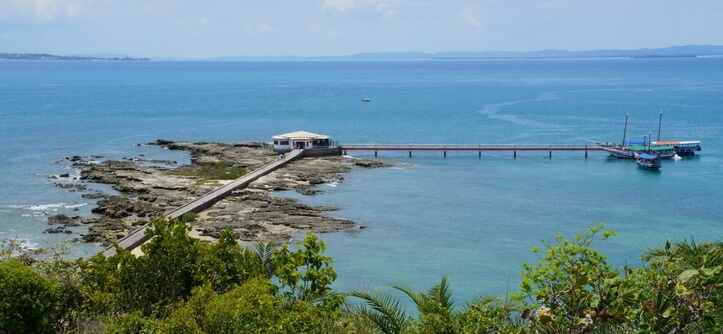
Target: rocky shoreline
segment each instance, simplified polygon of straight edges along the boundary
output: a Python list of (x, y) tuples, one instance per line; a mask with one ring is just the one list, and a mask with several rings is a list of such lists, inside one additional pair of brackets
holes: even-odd
[[(189, 222), (193, 228), (193, 234), (199, 238), (213, 240), (227, 227), (231, 228), (241, 242), (285, 242), (299, 232), (309, 230), (319, 233), (341, 231), (357, 231), (365, 227), (351, 221), (334, 217), (328, 213), (338, 208), (322, 206), (309, 206), (292, 199), (272, 196), (271, 192), (293, 190), (305, 195), (313, 195), (320, 191), (317, 186), (326, 183), (341, 181), (352, 168), (369, 168), (384, 167), (384, 163), (374, 160), (346, 159), (340, 156), (316, 158), (305, 158), (294, 162), (253, 182), (245, 189), (239, 189), (210, 208), (191, 218)], [(155, 214), (168, 212), (214, 189), (227, 181), (211, 180), (179, 173), (179, 166), (173, 161), (148, 160), (143, 157), (128, 158), (98, 162), (78, 156), (66, 159), (72, 168), (79, 170), (79, 182), (72, 182), (70, 174), (59, 175), (55, 185), (73, 191), (87, 191), (86, 183), (109, 184), (119, 195), (96, 192), (88, 192), (81, 195), (84, 199), (98, 200), (91, 217), (70, 216), (62, 214), (47, 217), (50, 227), (46, 233), (73, 233), (65, 227), (88, 225), (88, 233), (81, 235), (79, 241), (108, 245), (143, 225)], [(279, 158), (269, 144), (249, 142), (232, 144), (199, 142), (194, 143), (159, 140), (148, 144), (172, 150), (185, 150), (191, 154), (191, 167), (218, 164), (243, 168), (249, 172)]]

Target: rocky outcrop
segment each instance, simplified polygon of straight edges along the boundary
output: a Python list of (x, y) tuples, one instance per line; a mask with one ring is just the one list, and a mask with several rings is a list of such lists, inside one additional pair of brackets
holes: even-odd
[[(347, 220), (336, 218), (328, 213), (336, 208), (304, 205), (292, 199), (270, 196), (273, 191), (294, 190), (307, 196), (320, 192), (319, 184), (342, 181), (345, 174), (355, 167), (371, 168), (384, 166), (371, 161), (357, 160), (350, 161), (337, 157), (309, 158), (296, 161), (251, 183), (247, 189), (238, 190), (200, 214), (191, 224), (200, 236), (215, 238), (226, 228), (231, 228), (240, 239), (248, 242), (269, 241), (286, 241), (299, 231), (310, 230), (317, 232), (352, 231), (362, 228)], [(53, 221), (64, 226), (71, 223), (88, 225), (89, 232), (82, 236), (83, 241), (107, 245), (145, 224), (155, 214), (168, 212), (214, 189), (220, 181), (209, 183), (200, 181), (194, 177), (178, 175), (174, 168), (144, 165), (148, 160), (157, 164), (158, 160), (142, 158), (126, 158), (122, 161), (110, 160), (98, 163), (76, 156), (67, 159), (74, 168), (80, 169), (80, 182), (110, 184), (120, 195), (113, 195), (96, 192), (83, 194), (83, 198), (99, 200), (92, 210), (96, 217), (54, 217)], [(262, 143), (246, 143), (230, 144), (201, 142), (197, 143), (181, 143), (161, 139), (149, 144), (175, 150), (189, 151), (193, 165), (215, 164), (222, 161), (227, 164), (254, 170), (278, 158), (269, 145)], [(55, 228), (51, 233), (67, 233), (64, 228)], [(176, 163), (168, 161), (163, 164), (172, 165)]]

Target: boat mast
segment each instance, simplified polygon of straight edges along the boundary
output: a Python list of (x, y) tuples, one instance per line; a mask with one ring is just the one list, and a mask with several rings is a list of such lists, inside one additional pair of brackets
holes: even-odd
[(626, 146), (626, 142), (627, 128), (628, 119), (628, 115), (626, 112), (626, 118), (625, 120), (624, 133), (622, 142), (622, 146)]
[(661, 109), (659, 119), (659, 123), (658, 134), (657, 141), (660, 141), (661, 126), (662, 122), (662, 107)]

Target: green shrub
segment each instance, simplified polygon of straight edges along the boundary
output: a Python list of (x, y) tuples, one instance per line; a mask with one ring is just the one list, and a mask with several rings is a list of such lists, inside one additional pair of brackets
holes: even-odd
[(273, 287), (266, 278), (256, 278), (223, 294), (216, 294), (209, 284), (195, 289), (191, 298), (168, 317), (161, 331), (165, 333), (274, 333), (281, 332), (278, 327), (280, 316), (279, 312), (283, 304), (283, 300), (273, 296)]
[(36, 269), (17, 260), (11, 259), (0, 263), (0, 333), (56, 333), (56, 323), (59, 316), (60, 300), (61, 295), (59, 285), (54, 281), (40, 274)]

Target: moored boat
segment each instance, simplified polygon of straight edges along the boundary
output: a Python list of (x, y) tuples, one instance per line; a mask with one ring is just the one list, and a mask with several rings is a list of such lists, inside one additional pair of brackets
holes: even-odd
[(668, 159), (672, 158), (676, 155), (676, 151), (674, 145), (660, 145), (653, 143), (652, 144), (646, 141), (639, 142), (634, 142), (630, 141), (623, 144), (603, 143), (597, 143), (600, 148), (610, 154), (610, 155), (618, 158), (635, 159), (635, 153), (641, 153), (651, 151), (662, 159)]
[(626, 114), (624, 130), (623, 138), (620, 144), (608, 142), (604, 143), (600, 142), (595, 142), (598, 147), (607, 152), (612, 156), (619, 158), (626, 158), (630, 159), (634, 158), (633, 152), (628, 150), (626, 141), (627, 135), (628, 115)]
[(659, 155), (645, 152), (641, 153), (635, 152), (634, 154), (636, 158), (636, 165), (640, 168), (651, 170), (659, 170), (661, 167), (661, 160)]
[(701, 141), (673, 141), (667, 140), (669, 141), (653, 141), (653, 145), (669, 145), (673, 146), (676, 154), (680, 156), (686, 156), (695, 155), (695, 151), (702, 151), (701, 145)]
[(662, 120), (662, 110), (661, 110), (659, 119), (659, 123), (657, 141), (651, 141), (653, 145), (669, 145), (674, 147), (675, 154), (682, 156), (687, 156), (694, 155), (696, 151), (701, 151), (701, 141), (687, 141), (669, 140), (665, 140), (661, 141), (660, 136), (661, 132)]
[(696, 151), (701, 151), (700, 141), (672, 141), (668, 140), (664, 141), (660, 141), (660, 134), (662, 122), (662, 111), (660, 115), (658, 131), (658, 141), (652, 141), (652, 137), (648, 134), (647, 138), (641, 142), (626, 141), (627, 136), (628, 116), (626, 113), (625, 125), (623, 139), (621, 143), (611, 143), (595, 142), (598, 147), (607, 152), (612, 156), (619, 158), (635, 159), (635, 153), (651, 151), (662, 159), (668, 159), (673, 158), (677, 155), (694, 155)]
[(676, 152), (674, 146), (670, 145), (659, 145), (643, 142), (639, 144), (635, 144), (627, 146), (627, 150), (633, 152), (633, 156), (636, 153), (651, 153), (657, 155), (661, 159), (670, 159), (676, 156)]

